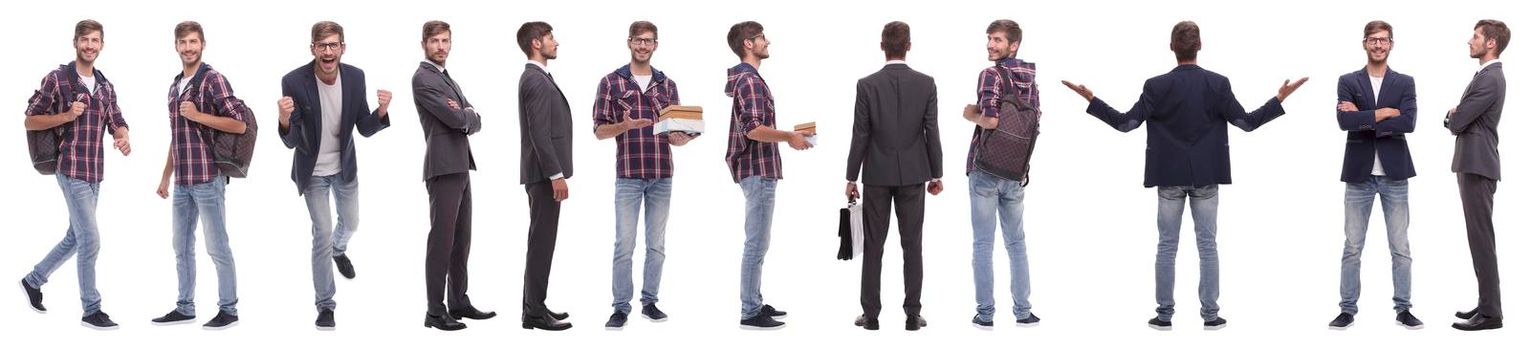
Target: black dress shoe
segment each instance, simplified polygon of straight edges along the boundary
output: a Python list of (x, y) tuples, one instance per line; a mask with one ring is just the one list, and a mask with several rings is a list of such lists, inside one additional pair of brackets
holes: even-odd
[(449, 311), (448, 314), (451, 318), (459, 320), (464, 318), (476, 320), (485, 320), (497, 316), (497, 313), (493, 312), (483, 312), (471, 306), (467, 306), (467, 307)]
[(559, 331), (566, 330), (572, 327), (571, 323), (559, 321), (550, 313), (541, 317), (522, 317), (522, 329), (538, 329), (552, 331)]
[(861, 327), (867, 330), (879, 330), (879, 321), (875, 318), (869, 318), (864, 315), (861, 315), (856, 318), (854, 322), (855, 326)]
[(564, 321), (571, 316), (566, 312), (556, 312), (549, 310), (546, 312), (554, 319), (558, 321)]
[(927, 326), (927, 322), (922, 316), (914, 315), (910, 315), (906, 321), (905, 329), (911, 331), (916, 331), (922, 328)]
[(1456, 312), (1454, 317), (1464, 320), (1468, 320), (1478, 315), (1478, 309), (1474, 308), (1469, 311), (1461, 312)]
[(1478, 314), (1470, 319), (1462, 322), (1454, 323), (1452, 327), (1459, 330), (1468, 331), (1476, 331), (1502, 328), (1502, 322), (1500, 319), (1488, 318)]
[(433, 315), (427, 314), (423, 325), (428, 328), (436, 328), (445, 331), (453, 331), (465, 329), (466, 325), (457, 321), (446, 315)]

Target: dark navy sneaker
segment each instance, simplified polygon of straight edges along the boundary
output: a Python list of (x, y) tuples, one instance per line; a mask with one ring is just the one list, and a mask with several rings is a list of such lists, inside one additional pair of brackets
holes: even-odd
[(203, 329), (208, 330), (222, 330), (238, 325), (238, 316), (229, 314), (220, 310), (220, 312), (211, 320), (203, 325)]
[(763, 306), (760, 312), (762, 314), (768, 315), (770, 317), (779, 319), (780, 318), (787, 318), (787, 313), (783, 311), (779, 311), (772, 306), (767, 304)]
[(974, 326), (983, 329), (990, 329), (994, 326), (992, 320), (983, 320), (981, 316), (976, 315), (972, 318), (971, 322)]
[(651, 321), (656, 322), (662, 322), (667, 320), (668, 316), (662, 311), (657, 308), (655, 304), (645, 304), (641, 310), (641, 315)]
[(1423, 322), (1410, 313), (1410, 311), (1405, 310), (1398, 313), (1396, 319), (1398, 324), (1410, 330), (1415, 330), (1422, 329), (1424, 326)]
[(334, 331), (336, 324), (334, 317), (334, 311), (330, 309), (322, 309), (319, 313), (315, 323), (316, 329), (322, 331)]
[(1171, 321), (1161, 319), (1156, 317), (1149, 320), (1148, 323), (1149, 327), (1161, 331), (1168, 331), (1172, 330), (1172, 325)]
[(1218, 317), (1212, 320), (1204, 322), (1204, 330), (1218, 330), (1224, 328), (1228, 322), (1224, 318)]
[(1342, 313), (1329, 323), (1329, 329), (1334, 330), (1344, 330), (1349, 328), (1353, 324), (1354, 320), (1353, 314), (1346, 312)]
[(748, 330), (776, 330), (784, 327), (785, 323), (777, 321), (766, 313), (762, 311), (754, 317), (740, 321), (740, 328)]
[(347, 279), (353, 279), (355, 276), (354, 266), (348, 257), (343, 255), (332, 256), (336, 266), (342, 276)]
[(119, 325), (111, 320), (107, 314), (100, 311), (98, 311), (82, 318), (81, 325), (90, 328), (98, 330), (115, 330), (119, 328)]
[(29, 306), (34, 312), (46, 314), (47, 310), (42, 303), (43, 296), (39, 288), (30, 286), (23, 278), (20, 282), (20, 284), (23, 289), (24, 293), (28, 297)]
[(185, 315), (178, 312), (179, 311), (172, 310), (172, 311), (161, 317), (153, 319), (152, 323), (156, 325), (168, 325), (190, 323), (197, 318), (193, 315)]
[(628, 314), (618, 311), (613, 313), (605, 324), (605, 328), (608, 330), (619, 330), (623, 329), (628, 319)]
[(1016, 319), (1016, 325), (1020, 327), (1033, 327), (1039, 325), (1041, 319), (1033, 313), (1025, 319)]

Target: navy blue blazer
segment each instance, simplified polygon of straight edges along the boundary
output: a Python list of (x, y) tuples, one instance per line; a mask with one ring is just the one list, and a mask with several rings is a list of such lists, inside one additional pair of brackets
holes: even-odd
[(1121, 132), (1128, 132), (1146, 123), (1148, 129), (1144, 185), (1148, 187), (1163, 186), (1199, 186), (1231, 183), (1227, 124), (1232, 124), (1246, 131), (1251, 131), (1285, 113), (1278, 99), (1272, 97), (1262, 106), (1252, 112), (1246, 112), (1234, 96), (1227, 78), (1193, 64), (1181, 64), (1168, 73), (1150, 79), (1145, 83), (1141, 97), (1129, 111), (1121, 114), (1097, 97), (1091, 100), (1087, 112)]
[[(1416, 175), (1410, 152), (1404, 134), (1415, 130), (1417, 110), (1414, 79), (1410, 76), (1395, 72), (1389, 68), (1383, 78), (1379, 99), (1375, 96), (1369, 75), (1365, 69), (1340, 76), (1338, 83), (1338, 102), (1352, 102), (1361, 111), (1353, 112), (1336, 112), (1339, 128), (1348, 132), (1341, 176), (1343, 182), (1363, 182), (1370, 179), (1376, 157), (1380, 158), (1382, 168), (1388, 179), (1399, 180), (1407, 179)], [(1375, 122), (1375, 109), (1394, 108), (1400, 110), (1400, 115), (1380, 122)]]
[[(301, 196), (312, 177), (321, 140), (322, 126), (322, 111), (313, 61), (286, 74), (281, 82), (282, 95), (290, 97), (294, 100), (295, 109), (291, 115), (288, 128), (279, 128), (278, 134), (287, 148), (294, 150), (293, 155), (291, 176)], [(357, 169), (352, 130), (359, 130), (362, 136), (369, 137), (391, 125), (386, 115), (380, 116), (368, 106), (365, 74), (361, 69), (341, 63), (339, 69), (342, 92), (341, 124), (337, 139), (340, 144), (341, 179), (348, 182), (356, 178)]]

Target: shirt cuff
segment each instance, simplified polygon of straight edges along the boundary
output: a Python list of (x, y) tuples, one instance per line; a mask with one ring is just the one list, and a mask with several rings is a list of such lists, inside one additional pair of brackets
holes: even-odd
[(564, 177), (563, 173), (560, 172), (549, 177), (550, 180), (556, 180), (563, 179)]

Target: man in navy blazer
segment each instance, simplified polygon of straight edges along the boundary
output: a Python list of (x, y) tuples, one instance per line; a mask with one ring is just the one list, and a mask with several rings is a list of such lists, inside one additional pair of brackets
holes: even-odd
[(1345, 243), (1341, 260), (1340, 303), (1341, 313), (1328, 326), (1337, 330), (1347, 329), (1354, 321), (1361, 284), (1360, 272), (1361, 256), (1373, 203), (1378, 195), (1381, 199), (1392, 263), (1393, 299), (1397, 324), (1409, 329), (1420, 329), (1424, 324), (1411, 313), (1411, 257), (1407, 235), (1409, 222), (1408, 179), (1416, 175), (1404, 134), (1413, 132), (1416, 122), (1416, 98), (1413, 78), (1390, 69), (1387, 62), (1393, 43), (1392, 27), (1384, 21), (1372, 21), (1365, 26), (1362, 47), (1367, 52), (1368, 62), (1364, 69), (1341, 76), (1338, 83), (1337, 121), (1340, 129), (1347, 131), (1346, 146), (1341, 178), (1346, 183), (1345, 198)]
[[(312, 26), (312, 41), (310, 48), (315, 60), (286, 74), (282, 79), (282, 98), (278, 101), (279, 119), (279, 134), (286, 147), (294, 150), (291, 177), (306, 202), (313, 225), (312, 272), (319, 315), (314, 325), (321, 330), (334, 329), (335, 287), (331, 265), (337, 266), (344, 278), (355, 278), (354, 269), (346, 254), (347, 243), (359, 224), (359, 206), (356, 158), (352, 130), (359, 130), (361, 135), (369, 137), (389, 126), (388, 109), (392, 94), (386, 90), (377, 90), (378, 107), (375, 111), (370, 109), (366, 100), (365, 74), (359, 68), (339, 63), (345, 49), (343, 28), (334, 22), (322, 21)], [(339, 222), (332, 225), (330, 205), (331, 191), (335, 198)]]
[(1199, 29), (1195, 22), (1186, 21), (1176, 24), (1171, 33), (1170, 49), (1174, 52), (1179, 65), (1170, 72), (1146, 81), (1140, 100), (1126, 113), (1119, 112), (1097, 98), (1086, 86), (1062, 82), (1090, 102), (1087, 112), (1119, 131), (1127, 132), (1145, 124), (1148, 128), (1144, 186), (1158, 188), (1158, 226), (1160, 234), (1155, 268), (1157, 316), (1147, 322), (1152, 329), (1169, 330), (1174, 309), (1173, 289), (1175, 257), (1177, 253), (1181, 222), (1187, 196), (1192, 214), (1200, 260), (1200, 288), (1201, 315), (1206, 330), (1215, 330), (1226, 326), (1226, 320), (1218, 316), (1219, 266), (1215, 240), (1219, 184), (1230, 184), (1230, 160), (1226, 124), (1232, 124), (1246, 131), (1251, 131), (1283, 114), (1281, 103), (1307, 80), (1286, 81), (1274, 97), (1252, 112), (1246, 112), (1233, 95), (1228, 78), (1195, 65), (1201, 45)]

